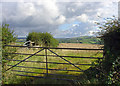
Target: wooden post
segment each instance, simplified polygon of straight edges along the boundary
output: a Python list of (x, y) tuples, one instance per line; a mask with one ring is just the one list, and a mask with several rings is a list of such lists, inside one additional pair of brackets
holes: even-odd
[(105, 57), (106, 52), (104, 48), (103, 50), (103, 58), (105, 58)]
[(46, 61), (46, 71), (48, 77), (48, 68), (47, 57), (47, 49), (45, 49)]

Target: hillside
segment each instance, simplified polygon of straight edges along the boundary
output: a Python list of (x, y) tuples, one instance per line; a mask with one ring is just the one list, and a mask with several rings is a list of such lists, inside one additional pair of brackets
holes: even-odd
[[(67, 38), (56, 38), (59, 42), (60, 43), (76, 43), (89, 44), (100, 44), (100, 39), (92, 36), (81, 36), (81, 37)], [(25, 42), (26, 41), (26, 37), (18, 37), (17, 40), (17, 42)]]
[(15, 41), (20, 42), (25, 42), (26, 41), (26, 37), (17, 37), (17, 40)]
[(58, 38), (56, 39), (60, 42), (58, 43), (77, 43), (90, 44), (100, 44), (100, 39), (92, 36), (81, 36), (81, 37), (67, 38)]

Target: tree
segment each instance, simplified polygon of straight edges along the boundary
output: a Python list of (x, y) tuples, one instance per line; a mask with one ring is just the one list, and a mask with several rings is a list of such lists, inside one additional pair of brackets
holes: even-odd
[(40, 37), (41, 39), (41, 33), (32, 32), (30, 33), (29, 33), (26, 40), (29, 41), (30, 40), (36, 43), (36, 45), (40, 45), (40, 40), (41, 42)]
[(47, 47), (57, 47), (58, 45), (58, 41), (54, 38), (53, 37), (51, 34), (46, 32), (47, 33), (43, 33), (39, 32), (40, 33), (34, 32), (30, 32), (32, 33), (29, 33), (27, 37), (27, 41), (30, 40), (34, 42), (39, 45), (41, 45)]
[(16, 38), (13, 30), (11, 31), (9, 27), (8, 29), (9, 25), (10, 24), (6, 24), (2, 25), (2, 44), (4, 49), (4, 45), (6, 45), (12, 42), (15, 42), (16, 40)]

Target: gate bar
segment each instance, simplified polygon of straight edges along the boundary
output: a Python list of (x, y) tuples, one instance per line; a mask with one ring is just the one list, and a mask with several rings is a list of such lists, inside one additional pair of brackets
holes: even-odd
[(38, 53), (42, 51), (43, 49), (44, 51), (44, 48), (42, 49), (37, 52), (33, 54), (21, 61), (11, 67), (6, 70), (5, 71), (5, 72), (16, 66), (22, 62), (28, 59)]
[(48, 49), (49, 51), (53, 53), (57, 56), (64, 60), (78, 69), (82, 71), (84, 71), (78, 67), (74, 64), (65, 59), (54, 52), (52, 50)]
[[(75, 70), (69, 70), (57, 69), (49, 69), (47, 70), (51, 70), (62, 71), (70, 71), (81, 72), (85, 72), (82, 70), (83, 71)], [(40, 69), (47, 69), (45, 68), (33, 67), (20, 66), (14, 66), (17, 67), (27, 68)], [(13, 66), (11, 65), (6, 65), (9, 66)]]
[[(45, 73), (34, 72), (26, 71), (14, 70), (12, 70), (10, 71), (19, 72), (29, 73), (42, 74), (47, 74)], [(50, 73), (47, 75), (52, 75), (63, 76), (67, 76), (76, 77), (80, 77), (78, 76), (70, 75), (60, 74), (56, 74)]]
[[(48, 62), (46, 63), (57, 64), (63, 64), (72, 65), (68, 63), (63, 63), (55, 62)], [(47, 62), (37, 61), (23, 61), (26, 62), (32, 62), (41, 63), (45, 63)], [(10, 59), (6, 59), (6, 60), (13, 61), (22, 61), (20, 60)], [(93, 65), (91, 64), (81, 64), (73, 63), (76, 65)]]
[(4, 46), (13, 47), (23, 47), (34, 48), (38, 48), (51, 49), (61, 49), (74, 50), (105, 50), (103, 49), (94, 49), (82, 48), (61, 48), (49, 47), (32, 47), (24, 46), (12, 45), (6, 45)]

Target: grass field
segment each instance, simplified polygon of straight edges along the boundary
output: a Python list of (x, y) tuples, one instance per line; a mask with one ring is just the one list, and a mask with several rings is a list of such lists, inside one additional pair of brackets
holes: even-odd
[[(32, 73), (16, 72), (10, 70), (6, 72), (3, 74), (5, 78), (3, 80), (3, 84), (47, 84), (70, 84), (70, 82), (66, 81), (57, 80), (47, 79), (38, 79), (30, 77), (31, 78), (27, 77), (15, 76), (15, 74), (23, 74), (33, 76), (47, 76), (42, 74), (36, 74), (38, 73), (46, 73), (46, 70), (42, 69), (37, 69), (25, 68), (15, 67), (11, 69), (14, 70), (25, 71), (34, 72), (38, 72), (35, 74)], [(58, 50), (52, 49), (52, 51), (53, 51), (59, 55), (64, 56), (71, 56), (88, 57), (95, 57), (93, 58), (99, 57), (103, 57), (102, 51), (97, 51), (79, 50)], [(39, 61), (46, 61), (46, 57), (44, 56), (34, 56), (30, 58), (25, 61), (38, 61), (37, 63), (33, 62), (23, 62), (18, 65), (19, 66), (33, 67), (46, 68), (46, 64), (44, 63), (39, 63)], [(84, 44), (65, 43), (64, 43), (59, 44), (59, 47), (64, 48), (85, 48), (98, 49), (102, 47), (102, 45)], [(96, 61), (96, 59), (80, 58), (72, 58), (64, 57), (64, 58), (72, 63), (77, 64), (92, 64), (92, 62)], [(66, 64), (52, 64), (48, 63), (48, 68), (53, 69), (73, 70), (80, 70), (78, 69), (72, 65)], [(47, 72), (54, 74), (72, 75), (78, 76), (84, 72), (63, 71), (60, 71), (50, 70)], [(17, 51), (17, 53), (25, 53), (32, 54), (38, 51), (40, 49), (34, 49), (22, 48), (18, 48)], [(48, 62), (53, 62), (66, 63), (68, 63), (59, 57), (53, 57), (49, 56), (48, 58)], [(55, 75), (53, 76), (49, 75), (49, 77), (56, 78), (60, 78), (73, 79), (80, 79), (77, 77), (73, 77), (55, 76)], [(13, 58), (16, 60), (22, 60), (29, 56), (30, 55), (17, 55), (17, 56)], [(88, 65), (75, 65), (77, 66), (83, 70), (87, 70), (87, 69), (92, 66)], [(8, 65), (14, 65), (20, 61), (11, 61), (6, 64)], [(49, 51), (46, 53), (49, 55), (55, 55)], [(43, 52), (37, 53), (42, 55), (45, 54), (45, 51), (41, 51)], [(7, 65), (7, 67), (6, 70), (8, 67)]]

